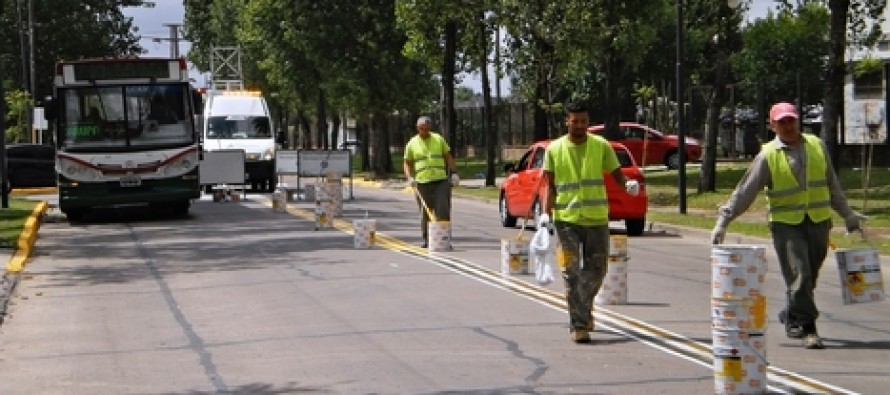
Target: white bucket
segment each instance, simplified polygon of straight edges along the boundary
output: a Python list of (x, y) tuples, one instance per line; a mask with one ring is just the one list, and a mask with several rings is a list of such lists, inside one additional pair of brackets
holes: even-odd
[(610, 257), (608, 264), (607, 273), (604, 278), (603, 283), (599, 291), (596, 295), (594, 301), (595, 305), (613, 305), (626, 304), (628, 300), (627, 273), (628, 269), (628, 258)]
[(712, 297), (722, 298), (727, 297), (747, 297), (761, 294), (762, 285), (765, 281), (766, 271), (765, 248), (761, 246), (727, 246), (721, 245), (712, 247), (711, 261), (712, 265)]
[(875, 248), (860, 248), (858, 249), (843, 249), (835, 251), (835, 256), (837, 261), (843, 301), (844, 304), (868, 303), (884, 300), (885, 296), (883, 288), (883, 281), (880, 268), (879, 256)]
[(286, 194), (283, 190), (279, 189), (273, 192), (272, 201), (272, 206), (274, 211), (279, 212), (285, 212), (286, 210), (287, 202), (286, 198)]
[(325, 228), (329, 228), (333, 226), (333, 217), (330, 213), (330, 208), (329, 201), (315, 200), (315, 230)]
[(353, 220), (354, 236), (354, 247), (357, 249), (366, 249), (370, 248), (375, 244), (376, 220), (372, 219), (358, 219)]
[(343, 200), (342, 196), (343, 192), (342, 182), (338, 179), (326, 182), (323, 189), (327, 198), (329, 199), (331, 206), (331, 214), (336, 217), (341, 215), (343, 211)]
[(611, 261), (614, 257), (616, 260), (622, 260), (628, 256), (628, 239), (626, 235), (610, 235), (609, 240), (609, 255)]
[[(752, 336), (743, 330), (721, 329), (716, 329), (712, 331), (714, 362), (715, 393), (722, 394), (740, 394), (763, 393), (767, 392), (767, 362), (764, 354), (755, 349), (752, 343)], [(761, 337), (757, 342), (761, 345), (765, 343)]]
[(450, 221), (428, 221), (428, 250), (432, 252), (448, 251), (452, 249), (451, 242), (451, 228)]
[(746, 298), (712, 298), (711, 302), (712, 312), (712, 327), (716, 329), (720, 329), (743, 330), (748, 331), (751, 327), (749, 314), (751, 303), (750, 299)]
[(505, 239), (501, 239), (501, 271), (502, 275), (506, 275), (527, 274), (531, 273), (529, 256), (530, 248), (530, 241), (524, 238), (516, 239), (517, 238)]

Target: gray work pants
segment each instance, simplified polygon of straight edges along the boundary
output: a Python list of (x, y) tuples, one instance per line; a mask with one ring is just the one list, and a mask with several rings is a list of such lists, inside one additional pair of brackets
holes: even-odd
[(815, 322), (819, 315), (814, 298), (814, 292), (820, 270), (827, 255), (829, 244), (829, 235), (832, 225), (831, 219), (816, 224), (807, 216), (801, 224), (791, 225), (774, 222), (769, 223), (775, 249), (786, 286), (788, 323), (796, 325), (805, 325)]
[(599, 291), (607, 271), (609, 247), (609, 225), (593, 226), (583, 226), (562, 222), (555, 222), (554, 226), (560, 242), (560, 254), (564, 259), (560, 264), (565, 285), (565, 290), (570, 322), (570, 330), (589, 330), (594, 328), (592, 314), (594, 298)]
[[(451, 183), (447, 180), (440, 180), (427, 183), (417, 183), (417, 190), (428, 208), (434, 215), (437, 221), (450, 221), (451, 201)], [(425, 208), (422, 204), (420, 198), (416, 198), (421, 214), (421, 233), (424, 241), (428, 241), (428, 224), (430, 219)]]

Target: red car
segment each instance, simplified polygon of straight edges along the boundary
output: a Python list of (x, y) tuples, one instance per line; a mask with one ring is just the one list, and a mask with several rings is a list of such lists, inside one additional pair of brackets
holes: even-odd
[[(499, 208), (501, 224), (505, 227), (515, 227), (519, 218), (526, 218), (532, 220), (530, 225), (534, 226), (541, 210), (540, 198), (545, 187), (541, 182), (544, 153), (550, 141), (540, 141), (532, 145), (516, 164), (505, 165), (505, 170), (508, 174), (500, 188)], [(610, 174), (605, 174), (604, 178), (609, 204), (609, 220), (624, 220), (627, 234), (631, 236), (638, 236), (643, 234), (648, 203), (643, 173), (636, 164), (627, 148), (618, 143), (612, 142), (612, 146), (615, 151), (623, 173), (628, 180), (633, 179), (639, 181), (641, 188), (637, 197), (627, 194), (623, 185), (619, 186)]]
[[(668, 135), (644, 125), (630, 122), (620, 122), (619, 127), (619, 132), (617, 136), (607, 136), (603, 135), (604, 128), (602, 124), (589, 127), (587, 131), (599, 134), (608, 139), (625, 145), (632, 154), (634, 159), (639, 166), (658, 165), (664, 165), (671, 169), (677, 169), (679, 165), (679, 140), (677, 135)], [(702, 145), (697, 139), (690, 137), (685, 138), (686, 162), (695, 162), (700, 161), (702, 152)]]

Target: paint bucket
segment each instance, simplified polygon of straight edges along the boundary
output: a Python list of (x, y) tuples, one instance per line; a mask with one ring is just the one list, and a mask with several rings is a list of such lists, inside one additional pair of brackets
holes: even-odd
[(602, 286), (596, 295), (594, 301), (595, 305), (613, 305), (626, 304), (628, 300), (627, 278), (628, 258), (621, 256), (610, 257), (608, 264), (607, 273), (604, 278)]
[(711, 298), (712, 322), (712, 327), (716, 329), (747, 330), (751, 328), (749, 312), (751, 303), (750, 299), (746, 298)]
[[(765, 393), (767, 389), (767, 363), (764, 354), (756, 350), (752, 343), (753, 336), (749, 335), (746, 331), (734, 329), (719, 329), (715, 328), (712, 332), (712, 341), (715, 387), (715, 394), (740, 394)], [(766, 344), (761, 337), (757, 344)]]
[(529, 256), (530, 250), (530, 241), (524, 238), (505, 238), (501, 240), (501, 271), (502, 275), (530, 274), (533, 271), (529, 268), (530, 262)]
[(614, 260), (617, 261), (624, 260), (628, 255), (628, 240), (626, 235), (610, 235), (609, 240), (609, 255), (610, 261)]
[(834, 251), (837, 262), (843, 301), (845, 305), (850, 304), (867, 303), (881, 301), (885, 298), (883, 287), (883, 281), (881, 273), (879, 256), (877, 250), (873, 248), (859, 248), (855, 249), (842, 249)]
[(375, 243), (376, 220), (372, 219), (358, 219), (353, 220), (354, 236), (354, 247), (357, 249), (367, 249), (372, 247)]
[(343, 186), (342, 182), (338, 177), (338, 179), (326, 182), (326, 187), (331, 201), (333, 216), (340, 216), (343, 212)]
[(273, 211), (280, 212), (286, 212), (286, 195), (283, 190), (279, 189), (273, 192), (272, 203)]
[(450, 221), (428, 221), (428, 251), (433, 252), (449, 251), (452, 249), (451, 240), (451, 228)]
[(754, 294), (761, 294), (761, 289), (765, 279), (766, 271), (765, 248), (761, 246), (743, 246), (719, 245), (712, 248), (711, 258), (712, 268), (712, 297), (720, 298), (733, 297), (748, 297)]
[(316, 200), (315, 203), (314, 218), (315, 216), (315, 230), (326, 228), (329, 228), (333, 226), (333, 216), (329, 214), (330, 207), (327, 201)]

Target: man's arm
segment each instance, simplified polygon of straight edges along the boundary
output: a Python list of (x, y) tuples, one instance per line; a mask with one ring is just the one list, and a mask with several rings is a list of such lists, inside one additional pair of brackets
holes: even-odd
[(450, 150), (449, 151), (445, 153), (445, 158), (447, 167), (449, 172), (453, 174), (457, 173), (457, 169), (456, 162)]
[(413, 170), (413, 161), (411, 160), (406, 158), (403, 162), (403, 172), (406, 180), (410, 180), (412, 178)]
[(546, 213), (552, 217), (552, 210), (555, 200), (556, 192), (554, 180), (554, 173), (547, 171), (543, 171), (542, 180), (544, 184), (544, 195), (539, 199), (542, 203), (542, 213)]

